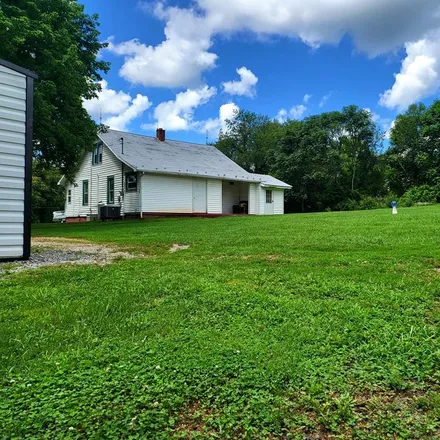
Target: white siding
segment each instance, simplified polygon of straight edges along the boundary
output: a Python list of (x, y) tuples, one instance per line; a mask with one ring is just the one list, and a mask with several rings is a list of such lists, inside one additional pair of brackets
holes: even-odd
[(24, 195), (25, 163), (26, 101), (26, 76), (0, 65), (0, 258), (11, 258), (23, 256), (24, 250)]
[(257, 214), (257, 188), (256, 184), (251, 183), (253, 184), (249, 184), (249, 190), (248, 209), (248, 213), (252, 215)]
[[(273, 214), (284, 214), (284, 190), (275, 188), (268, 187), (268, 188), (258, 185), (257, 190), (257, 203), (259, 200), (259, 206), (256, 214), (265, 215), (272, 215), (272, 207), (273, 209)], [(272, 194), (273, 206), (266, 206), (266, 190), (272, 190)]]
[(170, 176), (162, 175), (144, 174), (141, 180), (142, 188), (141, 192), (142, 198), (142, 211), (146, 213), (192, 213), (193, 205), (192, 195), (193, 179), (188, 177)]
[[(119, 196), (123, 188), (122, 181), (122, 164), (106, 146), (103, 146), (103, 156), (101, 164), (92, 165), (92, 153), (87, 153), (84, 158), (79, 169), (76, 174), (74, 180), (74, 184), (66, 184), (66, 194), (65, 211), (66, 217), (75, 217), (98, 216), (98, 203), (107, 204), (107, 177), (114, 176), (115, 201), (114, 205), (123, 205), (123, 198)], [(87, 179), (89, 183), (89, 201), (88, 206), (82, 206), (82, 182)], [(68, 203), (68, 191), (72, 190), (71, 203)]]
[(259, 184), (259, 213), (260, 215), (264, 215), (265, 213), (265, 199), (266, 195), (264, 187), (263, 189)]
[(208, 179), (207, 188), (208, 212), (210, 214), (222, 214), (222, 180), (216, 180)]
[(284, 214), (284, 190), (280, 189), (273, 189), (273, 194), (274, 214)]

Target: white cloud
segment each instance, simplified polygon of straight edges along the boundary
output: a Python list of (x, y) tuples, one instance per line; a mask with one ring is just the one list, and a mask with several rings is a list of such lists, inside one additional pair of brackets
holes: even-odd
[(440, 88), (440, 34), (431, 36), (434, 39), (424, 39), (414, 42), (405, 45), (407, 56), (403, 61), (400, 73), (396, 74), (394, 84), (391, 88), (380, 95), (380, 105), (392, 109), (396, 109), (403, 111), (411, 104), (422, 99), (430, 96), (437, 92)]
[(114, 129), (124, 131), (129, 123), (133, 120), (141, 116), (152, 104), (147, 97), (139, 94), (133, 100), (130, 106), (123, 112), (117, 116), (113, 116), (105, 120), (104, 119), (104, 124), (109, 126)]
[(102, 117), (103, 123), (114, 129), (121, 130), (125, 130), (128, 124), (133, 120), (141, 116), (152, 104), (146, 96), (139, 94), (133, 99), (130, 94), (121, 91), (117, 91), (108, 88), (108, 82), (104, 80), (100, 82), (101, 90), (98, 94), (99, 97), (84, 101), (83, 105), (93, 119), (98, 120)]
[(231, 81), (222, 83), (223, 88), (226, 93), (233, 95), (253, 97), (255, 96), (256, 92), (255, 88), (258, 81), (258, 77), (250, 70), (243, 66), (236, 70), (240, 77), (240, 81)]
[(305, 94), (303, 100), (303, 101), (306, 105), (312, 97), (313, 96), (309, 94)]
[(319, 107), (322, 108), (323, 108), (326, 103), (332, 96), (333, 92), (329, 92), (329, 93), (323, 96), (319, 104)]
[(239, 107), (235, 103), (231, 102), (221, 106), (219, 110), (219, 116), (216, 118), (206, 120), (193, 123), (193, 129), (202, 133), (208, 133), (210, 136), (217, 137), (221, 129), (223, 133), (227, 132), (227, 127), (226, 120), (233, 120), (236, 114), (239, 110)]
[(129, 81), (147, 86), (183, 87), (195, 87), (201, 84), (203, 72), (216, 66), (217, 55), (209, 51), (215, 35), (228, 35), (243, 31), (249, 31), (259, 35), (275, 35), (299, 38), (306, 44), (315, 48), (323, 44), (338, 44), (346, 34), (351, 35), (358, 50), (373, 56), (394, 51), (410, 41), (416, 41), (440, 26), (440, 5), (438, 0), (371, 0), (365, 1), (339, 0), (267, 0), (255, 6), (255, 2), (250, 0), (195, 0), (193, 8), (166, 7), (160, 2), (155, 7), (147, 6), (145, 10), (153, 10), (155, 15), (166, 22), (164, 41), (155, 46), (149, 46), (137, 40), (132, 40), (118, 44), (110, 43), (109, 50), (126, 58), (119, 74)]
[(287, 121), (288, 117), (288, 113), (286, 109), (282, 108), (282, 110), (281, 108), (275, 118), (275, 120), (279, 122), (281, 124)]
[(160, 5), (156, 7), (155, 12), (158, 17), (167, 21), (164, 31), (165, 35), (165, 40), (157, 46), (148, 46), (135, 39), (117, 44), (110, 40), (107, 50), (125, 57), (125, 61), (119, 72), (120, 76), (134, 84), (141, 84), (145, 86), (176, 87), (191, 87), (201, 85), (201, 72), (214, 68), (216, 64), (217, 55), (208, 51), (211, 45), (212, 30), (204, 18), (199, 16), (191, 9), (169, 8), (165, 9)]
[(290, 114), (293, 119), (301, 119), (305, 113), (307, 109), (304, 105), (296, 105), (290, 109)]
[(189, 89), (183, 92), (177, 94), (175, 100), (160, 103), (154, 110), (154, 118), (156, 122), (152, 124), (143, 124), (142, 129), (150, 129), (159, 126), (167, 130), (173, 131), (186, 130), (190, 130), (194, 128), (194, 113), (197, 107), (206, 103), (215, 95), (217, 91), (215, 87), (209, 87), (206, 85), (196, 89)]
[(297, 119), (295, 120), (302, 119), (302, 118), (307, 110), (307, 109), (304, 105), (300, 104), (300, 105), (293, 106), (289, 111), (283, 108), (279, 111), (275, 118), (279, 123), (283, 123), (287, 121), (289, 119)]
[(198, 5), (205, 13), (208, 19), (215, 20), (215, 29), (233, 32), (247, 30), (260, 34), (284, 35), (291, 37), (298, 37), (311, 46), (315, 47), (325, 43), (338, 43), (345, 34), (351, 34), (358, 49), (373, 55), (393, 51), (404, 43), (418, 38), (429, 30), (440, 25), (440, 6), (438, 0), (371, 0), (365, 1), (343, 0), (268, 0), (261, 2), (255, 8), (255, 2), (248, 0), (197, 0)]

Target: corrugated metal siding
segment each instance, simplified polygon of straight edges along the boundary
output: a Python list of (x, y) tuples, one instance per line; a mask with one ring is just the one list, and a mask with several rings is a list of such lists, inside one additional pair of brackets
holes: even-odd
[(222, 180), (216, 180), (208, 179), (207, 188), (208, 214), (222, 214)]
[(23, 244), (24, 240), (24, 200), (25, 156), (26, 106), (26, 77), (8, 68), (0, 66), (0, 258), (8, 258), (21, 257), (24, 252)]
[(273, 197), (274, 203), (273, 201), (274, 207), (274, 214), (284, 214), (284, 190), (274, 189), (273, 190)]
[(142, 199), (142, 212), (151, 213), (192, 213), (192, 178), (173, 176), (145, 174), (141, 180), (142, 187), (141, 191)]
[(256, 184), (249, 184), (249, 192), (248, 209), (248, 213), (252, 215), (257, 214), (257, 195)]
[[(65, 211), (66, 217), (94, 216), (98, 215), (98, 203), (102, 202), (103, 204), (107, 204), (107, 177), (114, 176), (115, 194), (115, 204), (119, 206), (119, 195), (123, 188), (122, 183), (122, 164), (105, 145), (103, 148), (103, 156), (101, 164), (92, 165), (92, 153), (87, 153), (84, 158), (80, 167), (74, 178), (74, 184), (66, 184), (66, 194)], [(88, 206), (82, 206), (82, 183), (85, 179), (89, 181), (89, 201)], [(68, 203), (68, 198), (67, 194), (70, 189), (72, 193), (71, 203)]]

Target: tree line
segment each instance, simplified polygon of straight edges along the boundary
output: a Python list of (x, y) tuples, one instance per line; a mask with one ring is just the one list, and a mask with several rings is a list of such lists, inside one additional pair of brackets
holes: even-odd
[(226, 121), (226, 129), (221, 133), (215, 146), (249, 172), (272, 175), (292, 185), (292, 190), (286, 192), (286, 212), (300, 212), (332, 210), (368, 209), (389, 206), (392, 199), (399, 199), (402, 205), (436, 202), (440, 195), (440, 101), (435, 101), (432, 105), (414, 104), (404, 113), (399, 115), (389, 133), (389, 148), (383, 148), (386, 135), (375, 121), (371, 112), (353, 105), (345, 107), (341, 110), (314, 115), (301, 120), (289, 120), (282, 124), (266, 116), (243, 110), (238, 111), (233, 119)]

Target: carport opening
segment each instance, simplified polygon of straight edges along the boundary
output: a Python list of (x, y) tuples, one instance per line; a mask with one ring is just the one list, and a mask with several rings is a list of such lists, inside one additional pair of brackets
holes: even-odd
[(222, 183), (222, 210), (223, 214), (248, 214), (249, 194), (249, 184), (244, 182), (224, 181)]

